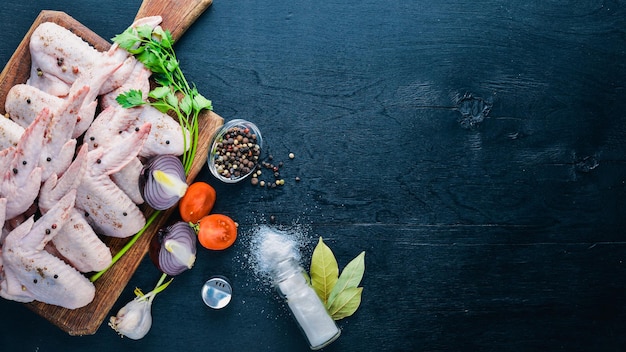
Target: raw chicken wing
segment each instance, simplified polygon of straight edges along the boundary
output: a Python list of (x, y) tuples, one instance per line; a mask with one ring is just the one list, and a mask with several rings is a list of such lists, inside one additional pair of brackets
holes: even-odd
[(2, 248), (2, 273), (0, 277), (0, 297), (21, 302), (38, 301), (71, 309), (82, 307), (90, 303), (95, 295), (95, 287), (88, 279), (72, 267), (44, 250), (45, 245), (58, 233), (68, 219), (70, 210), (74, 206), (75, 190), (65, 196), (47, 213), (35, 222), (33, 217), (20, 225), (8, 234)]

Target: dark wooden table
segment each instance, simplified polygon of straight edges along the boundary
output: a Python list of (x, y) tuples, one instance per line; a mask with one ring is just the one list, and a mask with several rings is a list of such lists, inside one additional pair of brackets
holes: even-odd
[[(216, 0), (175, 46), (185, 73), (214, 104), (215, 111), (227, 120), (244, 117), (261, 128), (275, 161), (284, 161), (285, 186), (275, 189), (219, 185), (205, 169), (198, 178), (216, 186), (219, 198), (214, 211), (231, 215), (240, 225), (240, 238), (233, 248), (219, 253), (200, 251), (195, 268), (179, 277), (154, 301), (152, 331), (140, 342), (120, 338), (104, 323), (94, 336), (71, 337), (18, 303), (0, 300), (0, 351), (108, 351), (117, 350), (306, 351), (307, 345), (279, 297), (258, 278), (249, 262), (252, 229), (273, 219), (275, 225), (299, 231), (309, 240), (304, 250), (305, 264), (319, 236), (333, 249), (341, 268), (362, 250), (366, 251), (363, 302), (356, 314), (339, 322), (343, 335), (325, 351), (622, 351), (626, 349), (626, 9), (624, 1), (284, 1)], [(5, 64), (41, 9), (63, 10), (106, 39), (122, 31), (133, 19), (140, 1), (5, 1), (0, 10), (0, 63)], [(233, 302), (224, 310), (212, 311), (199, 300), (200, 287), (210, 276), (219, 274), (230, 278), (234, 288)], [(151, 289), (160, 274), (146, 258), (120, 298), (112, 314), (133, 297), (133, 288)]]

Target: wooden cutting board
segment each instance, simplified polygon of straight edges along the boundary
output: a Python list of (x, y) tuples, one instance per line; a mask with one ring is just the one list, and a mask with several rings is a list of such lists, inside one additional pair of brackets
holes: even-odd
[[(90, 335), (96, 332), (109, 313), (112, 307), (136, 270), (148, 250), (150, 241), (160, 228), (165, 225), (175, 208), (159, 213), (157, 218), (124, 256), (102, 276), (95, 282), (96, 294), (94, 301), (83, 308), (71, 310), (38, 302), (28, 303), (28, 307), (71, 335)], [(0, 75), (0, 111), (5, 114), (4, 107), (6, 96), (11, 87), (19, 83), (25, 83), (30, 74), (30, 55), (28, 44), (33, 31), (40, 23), (53, 22), (70, 30), (101, 51), (106, 51), (111, 44), (65, 13), (56, 11), (42, 11), (33, 24)], [(189, 27), (211, 4), (213, 0), (145, 0), (140, 7), (136, 18), (157, 15), (163, 16), (162, 27), (171, 31), (176, 41)], [(206, 164), (210, 140), (215, 131), (223, 124), (223, 118), (212, 112), (205, 112), (199, 120), (199, 140), (197, 153), (187, 180), (191, 182)], [(114, 255), (127, 243), (129, 239), (102, 238)], [(147, 219), (154, 211), (145, 205), (143, 209)]]

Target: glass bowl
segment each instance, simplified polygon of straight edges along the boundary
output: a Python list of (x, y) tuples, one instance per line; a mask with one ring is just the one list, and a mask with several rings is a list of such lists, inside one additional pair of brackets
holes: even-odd
[(236, 183), (250, 176), (257, 168), (261, 159), (261, 153), (263, 141), (261, 134), (258, 128), (254, 123), (241, 119), (234, 119), (224, 124), (215, 134), (212, 140), (207, 161), (209, 169), (214, 176), (219, 180), (226, 183)]

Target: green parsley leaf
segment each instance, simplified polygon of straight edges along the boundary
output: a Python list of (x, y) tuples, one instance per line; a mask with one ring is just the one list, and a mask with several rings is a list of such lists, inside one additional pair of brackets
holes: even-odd
[(171, 49), (174, 42), (170, 31), (168, 30), (164, 30), (159, 26), (157, 27), (156, 27), (152, 33), (153, 38), (159, 42), (159, 46), (163, 48), (168, 50)]
[(143, 96), (141, 90), (130, 90), (126, 92), (121, 94), (116, 97), (116, 101), (124, 108), (129, 108), (136, 107), (147, 103), (143, 100)]
[(155, 99), (161, 99), (171, 92), (171, 88), (166, 86), (159, 86), (161, 87), (157, 87), (154, 89), (149, 93), (149, 97)]
[(206, 109), (208, 110), (212, 110), (212, 101), (207, 99), (203, 96), (201, 95), (197, 95), (195, 96), (194, 97), (194, 108), (198, 110)]
[(126, 50), (130, 49), (131, 48), (137, 44), (140, 40), (140, 39), (132, 30), (131, 32), (130, 28), (119, 34), (117, 35), (112, 38), (112, 41), (116, 43), (122, 48)]
[(156, 81), (155, 82), (161, 86), (163, 86), (168, 87), (173, 85), (174, 83), (171, 79), (171, 77), (166, 76), (168, 75), (160, 74), (153, 74), (152, 78)]
[(154, 73), (160, 73), (165, 72), (161, 64), (162, 61), (158, 54), (152, 50), (145, 50), (138, 54), (137, 59), (145, 65), (148, 69)]
[(162, 113), (168, 113), (171, 109), (172, 111), (172, 106), (160, 100), (159, 100), (150, 104), (150, 105), (158, 110)]
[(153, 30), (150, 25), (146, 24), (143, 25), (138, 27), (136, 27), (136, 29), (138, 36), (144, 39), (151, 39)]
[(179, 63), (177, 60), (171, 59), (166, 61), (166, 65), (165, 66), (166, 70), (170, 71), (174, 71), (175, 70), (179, 67)]
[(179, 102), (177, 97), (174, 92), (170, 91), (164, 98), (164, 101), (172, 107), (177, 107), (179, 106)]
[(179, 106), (182, 111), (187, 115), (188, 115), (191, 113), (192, 107), (192, 99), (189, 95), (185, 95), (180, 101)]

